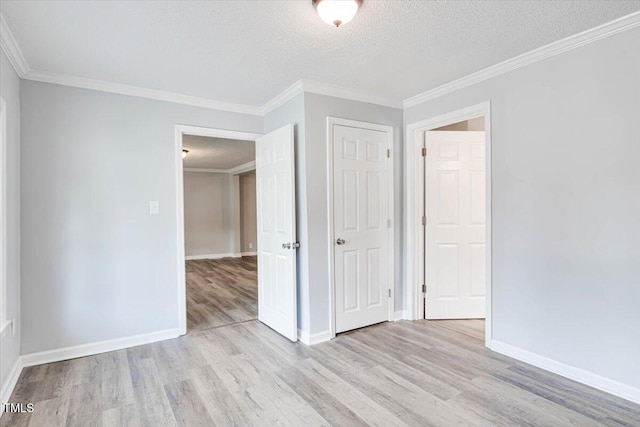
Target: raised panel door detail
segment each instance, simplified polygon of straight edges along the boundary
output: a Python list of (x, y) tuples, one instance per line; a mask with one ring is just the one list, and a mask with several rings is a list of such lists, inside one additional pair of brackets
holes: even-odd
[(437, 261), (437, 295), (439, 299), (448, 298), (446, 299), (457, 298), (459, 294), (459, 248), (457, 244), (446, 243), (448, 244), (438, 244), (436, 257)]
[(377, 229), (381, 228), (381, 214), (380, 210), (381, 206), (381, 202), (380, 198), (382, 189), (381, 188), (381, 177), (379, 172), (367, 172), (366, 177), (366, 195), (367, 229)]
[(381, 159), (381, 147), (379, 142), (366, 141), (366, 160), (370, 162), (379, 162)]
[(258, 256), (258, 317), (260, 321), (292, 341), (297, 341), (297, 314), (296, 251), (283, 247), (283, 243), (296, 242), (294, 175), (295, 177), (293, 126), (288, 125), (256, 139), (256, 180), (258, 187), (256, 197), (258, 232), (257, 238)]
[(273, 257), (271, 253), (265, 251), (261, 251), (260, 264), (261, 270), (261, 274), (266, 286), (261, 287), (262, 294), (260, 294), (264, 306), (271, 309), (274, 308), (274, 285), (273, 287), (274, 282), (273, 278), (274, 274), (273, 267)]
[[(386, 155), (386, 150), (390, 148), (386, 133), (352, 127), (332, 125), (333, 139), (333, 220), (335, 233), (333, 237), (334, 265), (335, 329), (338, 333), (388, 320), (391, 312), (388, 291), (392, 285), (389, 266), (390, 243), (387, 222), (391, 208), (388, 193), (391, 160)], [(346, 242), (340, 246), (334, 243), (339, 237)]]
[(486, 212), (485, 175), (484, 171), (472, 170), (474, 171), (469, 171), (469, 183), (470, 192), (469, 190), (470, 202), (470, 223), (476, 225), (484, 225), (486, 221)]
[(438, 153), (440, 160), (444, 160), (453, 161), (458, 160), (458, 153), (459, 147), (457, 142), (443, 142), (438, 145)]
[(261, 219), (260, 223), (263, 232), (268, 233), (274, 231), (274, 221), (273, 202), (272, 204), (273, 197), (272, 195), (275, 189), (273, 184), (274, 180), (274, 177), (270, 176), (268, 177), (262, 177), (258, 180), (259, 184), (259, 194), (261, 195), (263, 202), (263, 206), (261, 210)]
[(276, 189), (273, 191), (277, 194), (275, 202), (274, 210), (276, 213), (275, 221), (277, 225), (277, 234), (286, 234), (287, 230), (286, 228), (290, 220), (289, 216), (290, 212), (289, 206), (287, 206), (286, 194), (284, 190), (289, 185), (286, 174), (279, 174), (274, 178)]
[(485, 132), (445, 131), (427, 131), (425, 135), (426, 156), (424, 160), (425, 197), (424, 201), (426, 221), (424, 238), (425, 248), (425, 267), (424, 276), (427, 289), (425, 299), (425, 315), (428, 319), (480, 318), (485, 317), (486, 260), (485, 227), (486, 217)]
[(438, 182), (437, 192), (438, 196), (438, 223), (441, 225), (454, 225), (458, 223), (458, 210), (459, 188), (459, 175), (458, 171), (439, 171), (437, 176)]
[(358, 156), (358, 140), (343, 140), (342, 148), (343, 158), (346, 159), (357, 160)]
[(277, 293), (276, 297), (278, 314), (286, 317), (290, 308), (290, 304), (287, 303), (291, 287), (290, 280), (287, 274), (288, 270), (287, 260), (286, 256), (279, 254), (276, 258), (276, 265), (274, 271), (276, 274), (276, 282), (274, 288), (277, 289)]
[(471, 153), (470, 157), (473, 159), (484, 159), (485, 157), (485, 146), (484, 142), (480, 143), (472, 143), (471, 146)]
[(344, 211), (343, 215), (344, 225), (344, 230), (353, 231), (358, 230), (359, 220), (359, 172), (352, 170), (345, 170), (343, 173), (343, 199), (342, 203)]
[(348, 251), (345, 251), (343, 255), (344, 263), (344, 274), (343, 278), (344, 288), (344, 306), (343, 311), (346, 312), (356, 310), (359, 308), (359, 302), (360, 298), (359, 291), (359, 263), (359, 251), (355, 250)]
[(382, 257), (381, 248), (369, 248), (367, 251), (367, 296), (367, 305), (370, 307), (379, 305), (381, 302), (381, 295), (380, 270), (381, 262), (383, 262)]

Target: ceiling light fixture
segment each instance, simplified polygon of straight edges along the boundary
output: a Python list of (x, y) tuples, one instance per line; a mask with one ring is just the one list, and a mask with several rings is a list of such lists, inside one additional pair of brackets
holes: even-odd
[(182, 149), (182, 157), (185, 158), (186, 156), (189, 152), (190, 151), (186, 149)]
[(321, 19), (328, 24), (338, 27), (351, 21), (356, 14), (363, 0), (311, 0), (314, 6)]

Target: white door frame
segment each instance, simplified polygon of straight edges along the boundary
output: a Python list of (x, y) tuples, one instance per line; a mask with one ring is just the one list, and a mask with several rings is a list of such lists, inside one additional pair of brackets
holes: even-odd
[[(327, 154), (328, 212), (328, 237), (329, 259), (328, 266), (329, 270), (330, 294), (329, 298), (330, 310), (330, 338), (336, 337), (335, 319), (335, 273), (334, 258), (335, 254), (334, 239), (334, 215), (333, 166), (334, 145), (333, 134), (333, 125), (338, 125), (377, 131), (386, 133), (389, 148), (393, 157), (394, 138), (392, 126), (383, 125), (333, 117), (327, 117), (327, 142), (328, 150)], [(388, 193), (389, 197), (389, 208), (388, 217), (391, 223), (388, 230), (389, 236), (389, 272), (391, 292), (388, 320), (393, 322), (395, 306), (395, 268), (394, 232), (395, 228), (394, 213), (394, 170), (393, 161), (390, 161)]]
[(405, 232), (404, 236), (405, 242), (406, 294), (405, 298), (406, 316), (409, 320), (424, 319), (424, 299), (421, 290), (424, 274), (424, 235), (422, 221), (424, 202), (424, 164), (421, 153), (424, 142), (420, 134), (425, 131), (483, 116), (485, 125), (485, 157), (486, 167), (485, 171), (486, 199), (486, 301), (485, 346), (490, 347), (492, 332), (492, 283), (491, 256), (492, 252), (491, 227), (491, 134), (490, 101), (440, 115), (406, 126), (405, 159), (405, 197), (404, 210)]
[(213, 137), (237, 140), (254, 141), (263, 134), (234, 131), (221, 129), (182, 125), (175, 125), (175, 126), (175, 171), (176, 193), (177, 253), (177, 273), (178, 279), (177, 284), (178, 322), (180, 335), (185, 335), (187, 331), (186, 286), (185, 255), (184, 214), (183, 162), (182, 151), (184, 135)]

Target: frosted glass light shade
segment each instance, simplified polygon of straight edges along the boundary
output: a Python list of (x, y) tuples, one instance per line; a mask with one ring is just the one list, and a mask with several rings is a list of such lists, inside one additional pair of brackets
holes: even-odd
[(352, 20), (356, 14), (363, 0), (313, 0), (313, 3), (321, 19), (328, 24), (338, 27), (343, 24), (345, 24)]

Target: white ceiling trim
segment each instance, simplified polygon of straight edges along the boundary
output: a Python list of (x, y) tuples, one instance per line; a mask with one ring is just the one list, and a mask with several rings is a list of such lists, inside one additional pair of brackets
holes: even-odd
[(402, 108), (402, 101), (391, 99), (364, 92), (315, 81), (305, 80), (299, 80), (263, 105), (257, 106), (223, 102), (211, 99), (191, 96), (177, 93), (75, 76), (31, 69), (24, 57), (3, 16), (0, 13), (0, 39), (3, 49), (20, 78), (29, 80), (126, 95), (230, 112), (262, 116), (272, 111), (301, 93), (308, 92), (396, 108)]
[(229, 173), (228, 170), (221, 169), (217, 169), (197, 168), (184, 168), (183, 171), (186, 172), (207, 173), (214, 173), (225, 174)]
[(305, 79), (301, 79), (296, 82), (262, 106), (262, 111), (263, 115), (268, 113), (276, 109), (303, 92), (312, 93), (356, 101), (368, 103), (395, 108), (402, 109), (403, 105), (401, 100), (377, 96), (369, 93), (321, 82)]
[(253, 115), (263, 115), (259, 107), (241, 104), (229, 103), (170, 92), (110, 82), (60, 74), (41, 71), (30, 70), (24, 75), (24, 79), (29, 80), (95, 90), (138, 97), (182, 104), (192, 106), (231, 112)]
[(616, 34), (640, 26), (640, 12), (636, 12), (599, 26), (554, 42), (489, 67), (461, 78), (403, 100), (403, 108), (409, 108), (428, 101), (435, 99), (444, 95), (476, 84), (489, 79), (559, 54)]
[(298, 80), (292, 85), (273, 98), (262, 106), (262, 114), (265, 115), (270, 112), (276, 109), (298, 95), (304, 92), (303, 85), (303, 80)]
[(640, 26), (640, 11), (546, 45), (453, 81), (408, 98), (402, 101), (391, 99), (360, 91), (320, 82), (308, 80), (299, 80), (262, 106), (256, 106), (225, 102), (159, 90), (43, 71), (31, 70), (5, 20), (0, 13), (0, 45), (19, 77), (24, 79), (139, 97), (223, 111), (262, 116), (277, 108), (301, 93), (308, 92), (402, 109), (411, 107), (472, 85), (595, 41)]
[(254, 170), (255, 170), (256, 166), (256, 161), (251, 161), (246, 163), (245, 163), (229, 169), (219, 169), (197, 168), (183, 168), (184, 172), (191, 172), (210, 173), (233, 174), (240, 174)]
[(397, 99), (391, 99), (360, 91), (320, 82), (302, 79), (302, 88), (304, 92), (314, 93), (323, 95), (368, 103), (395, 108), (402, 109), (403, 105), (402, 101)]
[(9, 61), (20, 78), (24, 78), (25, 74), (29, 71), (29, 67), (21, 51), (2, 14), (0, 14), (0, 46), (7, 56)]
[(228, 173), (233, 174), (240, 174), (251, 171), (256, 169), (256, 161), (254, 160), (240, 165), (235, 167), (228, 170)]

